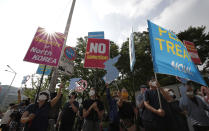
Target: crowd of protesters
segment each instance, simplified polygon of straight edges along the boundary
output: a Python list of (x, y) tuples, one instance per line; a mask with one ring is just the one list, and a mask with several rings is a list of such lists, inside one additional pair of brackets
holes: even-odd
[[(125, 88), (115, 91), (110, 91), (109, 85), (106, 83), (106, 98), (108, 105), (108, 109), (105, 109), (104, 103), (96, 93), (95, 89), (92, 87), (88, 93), (89, 98), (80, 103), (77, 100), (77, 92), (71, 92), (68, 97), (69, 99), (64, 105), (62, 109), (53, 107), (60, 107), (62, 96), (62, 89), (63, 85), (61, 84), (57, 94), (51, 95), (46, 91), (39, 94), (37, 103), (30, 103), (30, 99), (20, 101), (20, 92), (18, 92), (18, 104), (10, 104), (9, 108), (4, 114), (1, 121), (1, 127), (2, 131), (191, 131), (191, 126), (193, 131), (209, 131), (209, 89), (206, 87), (201, 87), (201, 90), (194, 90), (193, 82), (189, 81), (184, 85), (185, 93), (181, 95), (180, 99), (177, 99), (176, 95), (173, 89), (161, 88), (159, 83), (153, 79), (148, 82), (147, 86), (142, 84), (139, 88), (140, 92), (136, 97), (136, 101), (131, 101), (128, 92)], [(104, 122), (108, 122), (108, 126), (104, 127)]]

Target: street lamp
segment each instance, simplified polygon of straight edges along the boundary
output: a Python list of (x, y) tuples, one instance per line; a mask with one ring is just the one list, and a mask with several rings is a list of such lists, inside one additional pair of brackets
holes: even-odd
[(5, 100), (7, 100), (8, 94), (12, 85), (13, 82), (17, 74), (8, 64), (7, 67), (12, 71), (6, 70), (5, 71), (12, 73), (14, 73), (15, 74), (11, 82), (7, 91), (4, 95), (2, 103), (2, 108), (5, 104)]
[(11, 71), (7, 70), (4, 70), (11, 73), (14, 73), (15, 74), (9, 87), (10, 90), (10, 86), (11, 87), (13, 82), (15, 78), (17, 73), (8, 65), (7, 64), (8, 69), (9, 67)]

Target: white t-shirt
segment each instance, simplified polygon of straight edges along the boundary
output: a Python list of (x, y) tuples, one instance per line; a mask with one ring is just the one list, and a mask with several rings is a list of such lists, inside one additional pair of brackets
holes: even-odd
[(1, 124), (7, 124), (8, 123), (10, 119), (10, 115), (12, 114), (13, 110), (14, 109), (8, 109), (4, 114), (2, 120), (1, 119)]

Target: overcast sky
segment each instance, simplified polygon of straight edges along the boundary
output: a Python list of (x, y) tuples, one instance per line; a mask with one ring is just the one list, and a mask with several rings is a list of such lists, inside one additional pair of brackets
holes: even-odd
[[(147, 19), (148, 19), (161, 26), (177, 33), (186, 29), (190, 26), (196, 26), (205, 25), (208, 32), (209, 23), (208, 10), (209, 4), (209, 0), (135, 0), (77, 0), (76, 3), (72, 21), (68, 37), (67, 45), (72, 46), (76, 46), (76, 38), (86, 36), (91, 31), (105, 31), (105, 38), (115, 41), (119, 46), (128, 38), (132, 25), (135, 31), (140, 31), (147, 30)], [(38, 66), (39, 65), (22, 61), (30, 45), (38, 26), (59, 32), (64, 32), (65, 26), (70, 9), (72, 0), (0, 0), (0, 41), (1, 45), (0, 52), (0, 81), (3, 85), (11, 83), (14, 74), (4, 71), (4, 70), (8, 69), (6, 65), (10, 65), (17, 73), (13, 86), (20, 87), (23, 76), (32, 74), (36, 72)]]

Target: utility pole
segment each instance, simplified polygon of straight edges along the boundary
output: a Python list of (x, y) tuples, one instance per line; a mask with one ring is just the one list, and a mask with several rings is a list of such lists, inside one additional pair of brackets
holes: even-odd
[[(64, 33), (64, 34), (66, 38), (64, 42), (64, 44), (62, 49), (61, 56), (59, 57), (63, 57), (64, 47), (65, 49), (68, 34), (71, 23), (73, 13), (75, 5), (76, 0), (73, 0), (71, 7), (71, 8), (68, 18)], [(51, 78), (49, 90), (51, 94), (52, 93), (55, 92), (55, 87), (57, 83), (58, 74), (60, 73), (58, 71), (59, 63), (57, 68), (56, 66), (54, 69), (53, 75), (52, 73), (52, 78)], [(60, 64), (60, 59), (59, 62)]]

